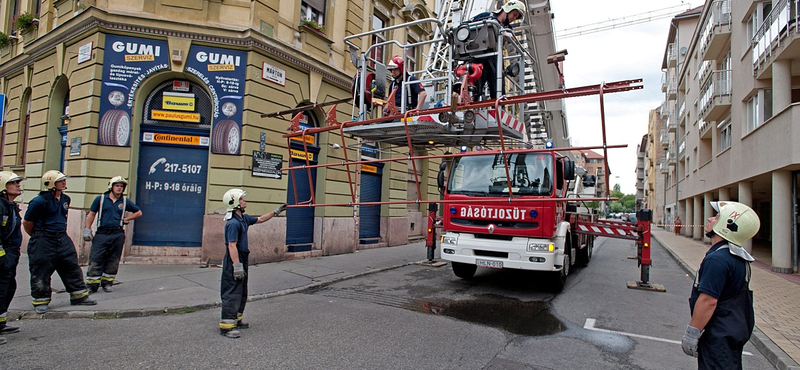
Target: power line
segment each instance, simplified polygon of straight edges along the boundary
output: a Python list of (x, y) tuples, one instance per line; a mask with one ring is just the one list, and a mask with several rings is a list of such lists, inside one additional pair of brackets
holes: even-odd
[(690, 4), (681, 4), (664, 8), (622, 17), (564, 29), (556, 32), (557, 38), (561, 39), (578, 36), (620, 28), (672, 17), (680, 11), (689, 10)]

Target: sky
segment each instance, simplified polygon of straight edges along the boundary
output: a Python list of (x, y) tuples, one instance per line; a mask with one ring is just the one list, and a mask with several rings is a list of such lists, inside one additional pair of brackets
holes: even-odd
[[(615, 81), (641, 78), (645, 89), (604, 95), (607, 145), (628, 144), (625, 149), (608, 149), (608, 160), (611, 173), (611, 184), (620, 184), (622, 193), (635, 195), (637, 146), (647, 131), (649, 111), (659, 107), (664, 100), (664, 95), (661, 91), (662, 65), (669, 30), (671, 17), (650, 21), (635, 25), (568, 38), (558, 38), (560, 31), (584, 25), (661, 10), (673, 6), (681, 6), (669, 10), (673, 15), (703, 4), (698, 0), (692, 2), (677, 0), (648, 1), (634, 0), (550, 0), (554, 18), (558, 49), (567, 49), (568, 54), (564, 63), (565, 85), (570, 88)], [(598, 95), (580, 98), (566, 99), (566, 113), (573, 146), (602, 146), (602, 138), (599, 100)], [(602, 149), (596, 151), (602, 155)]]

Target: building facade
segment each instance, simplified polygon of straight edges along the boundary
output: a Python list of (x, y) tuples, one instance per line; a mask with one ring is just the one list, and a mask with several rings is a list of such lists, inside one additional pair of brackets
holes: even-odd
[[(321, 167), (308, 170), (280, 171), (286, 167), (342, 162), (346, 150), (351, 158), (376, 159), (408, 156), (380, 145), (348, 138), (342, 146), (338, 134), (322, 133), (291, 141), (283, 137), (295, 112), (300, 112), (300, 127), (325, 127), (325, 111), (307, 106), (350, 97), (354, 68), (344, 37), (432, 16), (433, 10), (422, 1), (404, 3), (380, 0), (373, 2), (311, 0), (307, 1), (97, 0), (9, 0), (0, 7), (0, 29), (6, 37), (0, 49), (0, 92), (6, 96), (0, 148), (0, 165), (28, 178), (23, 182), (26, 203), (41, 189), (40, 176), (52, 168), (66, 174), (72, 203), (68, 218), (68, 233), (76, 243), (81, 261), (87, 261), (90, 245), (79, 237), (93, 198), (107, 189), (108, 179), (119, 174), (129, 180), (127, 195), (142, 208), (144, 216), (127, 227), (126, 262), (189, 263), (221, 260), (224, 254), (222, 193), (233, 187), (246, 189), (249, 214), (264, 214), (282, 203), (299, 204), (314, 199), (317, 204), (352, 202), (349, 184), (358, 182), (358, 199), (383, 202), (439, 198), (435, 180), (439, 162), (417, 161), (414, 174), (407, 160), (365, 165), (349, 174), (344, 167)], [(290, 208), (285, 215), (251, 230), (251, 260), (255, 263), (351, 252), (359, 248), (403, 244), (422, 236), (425, 229), (421, 205), (389, 204), (364, 207), (322, 207)], [(397, 29), (364, 42), (421, 40), (432, 32), (426, 25)], [(396, 51), (390, 44), (373, 50), (375, 59), (386, 63)], [(340, 105), (337, 112), (341, 122), (351, 118), (350, 105)], [(292, 109), (298, 111), (275, 118), (261, 115)], [(408, 184), (419, 179), (421, 194)], [(436, 154), (422, 147), (413, 154)], [(422, 63), (422, 54), (408, 60)]]
[(644, 155), (644, 163), (645, 167), (643, 183), (644, 191), (643, 207), (651, 210), (653, 216), (652, 220), (656, 223), (665, 224), (664, 212), (666, 196), (665, 179), (668, 174), (668, 167), (666, 161), (666, 155), (669, 143), (669, 139), (666, 129), (664, 115), (662, 114), (665, 110), (660, 107), (650, 111), (648, 121), (648, 135), (647, 146)]
[[(675, 39), (681, 60), (676, 65), (675, 120), (668, 119), (668, 127), (676, 134), (670, 145), (677, 155), (670, 158), (670, 178), (667, 191), (673, 193), (672, 203), (686, 225), (702, 225), (714, 212), (708, 202), (722, 200), (734, 200), (750, 205), (760, 216), (761, 229), (752, 242), (744, 246), (762, 260), (771, 261), (772, 271), (786, 273), (797, 272), (797, 191), (800, 160), (795, 152), (800, 133), (796, 130), (800, 115), (800, 45), (800, 8), (797, 0), (785, 1), (747, 1), (709, 0), (702, 6), (694, 28), (678, 16), (673, 20), (670, 31), (670, 46)], [(701, 227), (686, 227), (684, 233), (696, 239), (704, 238)], [(681, 35), (673, 38), (673, 28)], [(669, 46), (664, 60), (669, 60)], [(688, 41), (684, 35), (690, 28)]]

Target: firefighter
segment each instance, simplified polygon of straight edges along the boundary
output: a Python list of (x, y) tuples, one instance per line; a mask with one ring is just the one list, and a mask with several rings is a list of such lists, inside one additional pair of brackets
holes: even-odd
[(30, 201), (22, 223), (24, 230), (31, 236), (27, 249), (31, 279), (31, 290), (32, 302), (36, 312), (41, 314), (48, 312), (51, 299), (51, 277), (54, 271), (58, 273), (66, 289), (70, 294), (70, 304), (75, 305), (96, 305), (95, 301), (90, 299), (88, 290), (83, 279), (83, 273), (78, 263), (76, 250), (72, 241), (66, 232), (68, 210), (71, 201), (69, 196), (65, 194), (67, 177), (59, 171), (51, 170), (44, 173), (41, 179), (44, 191)]
[(749, 288), (750, 272), (750, 263), (755, 259), (740, 246), (757, 233), (760, 226), (759, 218), (751, 208), (741, 203), (736, 202), (720, 201), (711, 203), (711, 207), (718, 213), (709, 219), (704, 228), (707, 237), (711, 238), (712, 246), (706, 254), (697, 272), (689, 301), (692, 317), (683, 337), (682, 344), (683, 351), (688, 355), (698, 357), (698, 369), (742, 369), (742, 354), (744, 346), (750, 338), (754, 325), (753, 294)]
[[(121, 176), (116, 176), (109, 180), (107, 191), (94, 199), (87, 216), (83, 236), (84, 241), (93, 241), (91, 248), (90, 261), (86, 274), (86, 283), (91, 293), (96, 293), (101, 286), (105, 293), (113, 292), (113, 283), (118, 270), (120, 259), (125, 241), (124, 225), (133, 220), (142, 216), (142, 210), (122, 194), (129, 183)], [(96, 235), (92, 234), (91, 226), (97, 216), (98, 222)], [(126, 211), (130, 213), (126, 217)]]
[[(470, 22), (492, 19), (497, 21), (502, 26), (506, 28), (511, 28), (510, 24), (519, 20), (521, 23), (524, 19), (526, 11), (526, 6), (522, 1), (516, 0), (510, 0), (503, 5), (500, 9), (492, 12), (486, 12), (480, 13), (472, 18)], [(484, 93), (484, 86), (488, 84), (489, 94), (489, 99), (495, 99), (497, 90), (502, 89), (503, 83), (498, 87), (496, 82), (497, 66), (497, 56), (492, 56), (473, 59), (473, 63), (480, 63), (483, 67), (481, 76), (476, 83), (480, 95)]]
[[(419, 81), (416, 77), (410, 75), (404, 71), (404, 59), (399, 55), (394, 55), (391, 59), (387, 66), (393, 77), (389, 87), (390, 92), (394, 91), (398, 89), (395, 93), (395, 107), (402, 107), (402, 88), (403, 81), (410, 82)], [(416, 109), (421, 110), (424, 105), (427, 94), (420, 83), (407, 83), (405, 93), (407, 94), (405, 111)]]
[(278, 215), (285, 210), (287, 205), (283, 204), (274, 210), (257, 218), (244, 213), (248, 203), (244, 199), (246, 192), (241, 189), (230, 189), (223, 196), (222, 200), (226, 206), (227, 212), (225, 217), (226, 223), (224, 228), (226, 252), (224, 258), (221, 279), (221, 297), (222, 305), (221, 310), (220, 333), (224, 336), (230, 338), (239, 338), (241, 334), (239, 329), (249, 328), (249, 324), (242, 322), (242, 318), (247, 300), (247, 286), (248, 258), (249, 252), (247, 231), (250, 225), (262, 223)]
[[(7, 325), (7, 311), (16, 291), (17, 286), (16, 279), (16, 272), (20, 256), (20, 249), (22, 241), (20, 209), (14, 200), (23, 193), (20, 182), (24, 179), (11, 171), (1, 171), (0, 176), (0, 334), (19, 332), (19, 328)], [(0, 337), (0, 344), (5, 343), (5, 338)]]

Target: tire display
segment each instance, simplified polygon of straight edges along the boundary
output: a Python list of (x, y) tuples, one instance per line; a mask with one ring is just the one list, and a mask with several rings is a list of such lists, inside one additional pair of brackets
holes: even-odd
[(101, 119), (98, 127), (99, 133), (99, 145), (123, 146), (127, 146), (130, 138), (130, 117), (127, 111), (115, 109), (106, 112)]
[(212, 152), (216, 153), (231, 154), (238, 154), (241, 137), (239, 126), (234, 120), (226, 119), (216, 123), (213, 129), (212, 136)]

